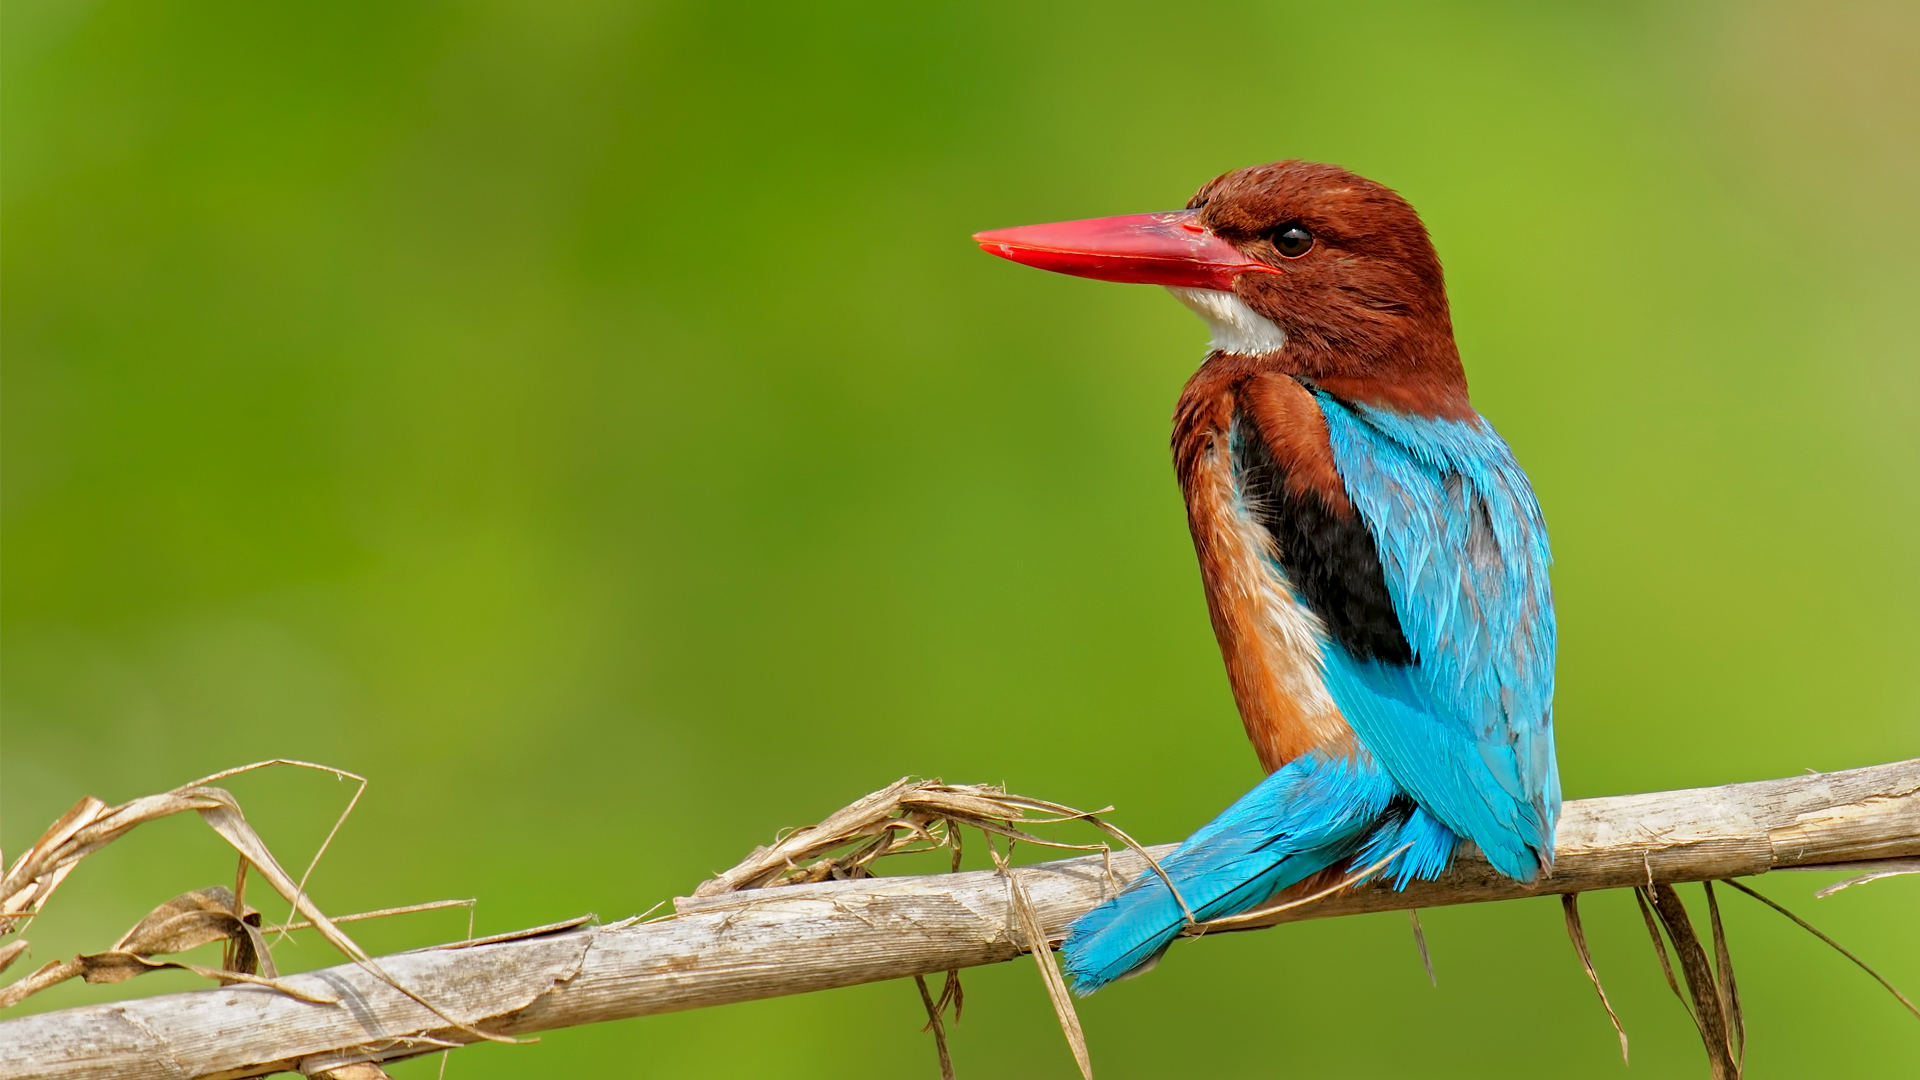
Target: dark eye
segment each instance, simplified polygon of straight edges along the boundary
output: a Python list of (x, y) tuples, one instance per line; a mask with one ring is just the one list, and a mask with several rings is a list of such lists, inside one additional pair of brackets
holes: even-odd
[(1298, 223), (1292, 223), (1277, 230), (1273, 237), (1274, 246), (1282, 256), (1290, 259), (1302, 257), (1313, 248), (1314, 238), (1311, 232)]

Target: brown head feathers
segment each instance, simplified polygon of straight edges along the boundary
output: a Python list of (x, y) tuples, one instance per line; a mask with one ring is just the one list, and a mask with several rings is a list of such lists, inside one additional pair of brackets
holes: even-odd
[(1235, 296), (1286, 332), (1286, 346), (1262, 362), (1286, 374), (1309, 379), (1339, 397), (1426, 415), (1470, 417), (1465, 378), (1454, 339), (1440, 261), (1421, 221), (1409, 203), (1391, 189), (1336, 166), (1299, 161), (1286, 161), (1235, 170), (1204, 185), (1188, 204), (1206, 227), (1252, 259), (1282, 272), (1238, 274), (1233, 286)]

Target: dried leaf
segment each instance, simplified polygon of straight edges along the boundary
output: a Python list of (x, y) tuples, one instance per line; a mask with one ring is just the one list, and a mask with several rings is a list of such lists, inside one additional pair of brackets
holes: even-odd
[[(45, 878), (32, 902), (36, 906), (43, 903), (50, 890), (49, 884), (58, 880), (73, 865), (142, 823), (211, 805), (177, 792), (170, 792), (140, 798), (97, 813), (56, 845), (44, 849), (39, 844), (9, 870), (5, 882), (0, 883), (0, 894), (14, 899), (34, 878)], [(79, 814), (88, 801), (84, 800), (70, 814)]]
[(1624, 1065), (1629, 1063), (1629, 1040), (1619, 1019), (1605, 991), (1592, 960), (1577, 906), (1577, 893), (1561, 894), (1568, 934), (1585, 971), (1597, 993), (1618, 1037)]
[(234, 897), (225, 887), (216, 886), (182, 894), (158, 906), (108, 950), (145, 956), (180, 953), (210, 943), (245, 937), (244, 925), (233, 909)]
[[(435, 901), (333, 917), (335, 923), (345, 923), (457, 907), (466, 907), (471, 909), (477, 902), (473, 899)], [(287, 933), (313, 927), (311, 922), (303, 921), (263, 928), (263, 933)], [(565, 925), (575, 925), (588, 920), (592, 916), (585, 916)], [(545, 932), (546, 928), (535, 928), (540, 932)]]
[[(365, 779), (335, 768), (292, 760), (272, 760), (226, 770), (191, 784), (109, 808), (95, 799), (82, 799), (0, 878), (0, 916), (12, 921), (31, 916), (70, 869), (85, 857), (144, 822), (187, 811), (194, 811), (243, 858), (236, 885), (243, 888), (249, 863), (333, 945), (355, 963), (464, 1033), (491, 1041), (519, 1041), (485, 1032), (450, 1016), (391, 977), (305, 897), (304, 876), (296, 884), (246, 820), (232, 794), (209, 784), (233, 775), (280, 764), (316, 769), (360, 783), (347, 812), (365, 788)], [(143, 950), (172, 949), (187, 941), (200, 945), (224, 935), (229, 944), (230, 969), (207, 969), (185, 964), (163, 965), (141, 959), (138, 952), (117, 950), (49, 965), (0, 991), (0, 1008), (12, 1004), (49, 985), (80, 974), (92, 981), (113, 981), (138, 973), (125, 957), (142, 967), (175, 966), (228, 980), (252, 982), (290, 991), (274, 980), (271, 962), (254, 921), (241, 917), (233, 894), (225, 894), (236, 923), (224, 926), (209, 909), (215, 890), (207, 890), (200, 901), (171, 900), (142, 921), (121, 943)], [(253, 975), (250, 969), (266, 966), (268, 976)], [(328, 843), (341, 826), (337, 820)]]
[(1745, 1038), (1744, 1017), (1732, 963), (1712, 881), (1703, 882), (1708, 902), (1711, 928), (1714, 944), (1717, 981), (1721, 994), (1722, 1009), (1728, 1018), (1732, 1040), (1732, 1052), (1736, 1063), (1743, 1068)]
[(1087, 1043), (1065, 982), (1055, 962), (1050, 944), (1042, 930), (1035, 911), (1016, 873), (1010, 869), (1005, 871), (1008, 877), (1010, 902), (1028, 950), (1033, 955), (1063, 1031), (1084, 1080), (1092, 1080), (1092, 1072)]
[(278, 971), (264, 940), (259, 912), (250, 912), (243, 915), (240, 921), (241, 934), (230, 939), (223, 956), (222, 969), (243, 974), (255, 974), (270, 978), (278, 978)]
[(150, 969), (155, 970), (166, 968), (185, 970), (194, 974), (226, 984), (238, 982), (270, 988), (298, 1000), (314, 1004), (339, 1005), (340, 1001), (335, 998), (308, 993), (280, 980), (221, 969), (210, 968), (181, 961), (155, 961), (142, 958), (141, 962)]
[[(1889, 877), (1920, 873), (1920, 858), (1882, 860), (1872, 864), (1865, 864), (1865, 872), (1848, 879), (1827, 886), (1815, 892), (1815, 898), (1825, 898), (1849, 887)], [(1858, 868), (1863, 864), (1853, 864)]]
[(1024, 819), (1022, 808), (1005, 802), (975, 794), (958, 791), (948, 787), (940, 787), (907, 792), (899, 798), (900, 805), (912, 809), (918, 809), (949, 816), (966, 816), (1005, 819)]
[(1730, 879), (1724, 883), (1753, 897), (1788, 918), (1864, 970), (1877, 981), (1919, 1019), (1920, 1008), (1874, 969), (1854, 954), (1789, 910), (1747, 886)]
[[(245, 940), (258, 930), (234, 914), (232, 894), (219, 886), (180, 895), (156, 907), (107, 951), (48, 965), (0, 993), (0, 1005), (10, 1005), (59, 982), (77, 976), (92, 984), (118, 983), (160, 967), (183, 968), (224, 982), (257, 981), (250, 970), (209, 969), (189, 964), (150, 961), (150, 956), (182, 952), (218, 941)], [(305, 1000), (317, 1000), (300, 993), (293, 994)]]
[(1432, 985), (1437, 988), (1437, 978), (1417, 910), (1409, 907), (1408, 912), (1410, 918), (1412, 933), (1426, 973)]
[[(1084, 820), (1140, 852), (1164, 879), (1165, 873), (1142, 847), (1121, 831), (1091, 814), (1058, 804), (1008, 794), (993, 785), (948, 785), (937, 779), (915, 781), (904, 779), (866, 796), (815, 825), (792, 830), (779, 837), (774, 844), (756, 848), (741, 863), (701, 884), (680, 907), (697, 907), (699, 901), (739, 891), (871, 876), (873, 863), (892, 854), (950, 848), (955, 871), (959, 868), (960, 833), (956, 826), (972, 826), (991, 836), (1058, 849), (1111, 852), (1106, 843), (1072, 844), (1047, 839), (1014, 825), (1045, 825)], [(1029, 810), (1054, 816), (1030, 817)]]
[(9, 1007), (46, 988), (75, 977), (81, 973), (82, 967), (77, 957), (69, 960), (49, 962), (34, 972), (0, 989), (0, 1008)]
[(21, 955), (29, 948), (28, 942), (24, 939), (17, 939), (0, 947), (0, 973), (5, 970)]
[(957, 1026), (961, 1022), (964, 1006), (964, 995), (959, 969), (947, 971), (940, 1002), (942, 1009), (951, 1001), (953, 1009), (954, 1022)]
[(1674, 976), (1667, 950), (1658, 925), (1648, 903), (1644, 886), (1635, 886), (1635, 897), (1669, 988), (1698, 1025), (1698, 1019), (1693, 1014), (1692, 1007), (1681, 990)]
[(518, 1043), (516, 1039), (483, 1031), (450, 1015), (392, 977), (306, 897), (244, 818), (232, 796), (221, 789), (203, 787), (187, 789), (179, 794), (202, 800), (206, 805), (198, 808), (203, 820), (250, 862), (268, 881), (325, 939), (354, 963), (460, 1031), (488, 1041)]
[(125, 981), (165, 964), (165, 962), (144, 963), (140, 957), (132, 953), (109, 951), (104, 953), (80, 955), (76, 958), (80, 965), (80, 974), (84, 981), (90, 984), (113, 984)]
[(439, 950), (461, 949), (521, 940), (566, 932), (593, 921), (595, 915), (587, 914), (563, 921), (485, 937), (435, 946)]
[(48, 865), (53, 855), (77, 833), (108, 811), (107, 804), (87, 795), (50, 827), (47, 831), (13, 866), (0, 881), (0, 914), (12, 917), (29, 915), (43, 904), (71, 869), (72, 862), (57, 870), (50, 870)]
[(771, 845), (757, 849), (738, 865), (695, 888), (694, 897), (703, 898), (747, 888), (766, 887), (801, 862), (857, 841), (870, 839), (889, 817), (899, 812), (899, 799), (910, 790), (939, 786), (939, 780), (915, 781), (906, 777), (839, 810), (815, 826), (798, 829)]
[(1733, 1038), (1729, 1019), (1721, 1004), (1721, 992), (1714, 979), (1711, 966), (1679, 896), (1671, 884), (1656, 882), (1649, 891), (1653, 908), (1671, 941), (1693, 1003), (1692, 1012), (1706, 1052), (1714, 1080), (1739, 1080), (1742, 1070), (1733, 1050)]
[(1026, 842), (1045, 847), (1069, 850), (1095, 851), (1106, 849), (1105, 844), (1070, 844), (1046, 839), (991, 818), (984, 818), (961, 814), (953, 814), (951, 820), (1020, 842)]
[(928, 1026), (922, 1030), (931, 1030), (934, 1036), (942, 1080), (955, 1080), (955, 1075), (948, 1046), (940, 1008), (933, 999), (927, 986), (924, 976), (916, 975), (915, 982), (928, 1016)]

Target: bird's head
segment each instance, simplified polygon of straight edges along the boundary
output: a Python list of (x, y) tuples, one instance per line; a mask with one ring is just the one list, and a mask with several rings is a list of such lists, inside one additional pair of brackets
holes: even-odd
[(1202, 186), (1184, 210), (1065, 222), (982, 232), (973, 237), (987, 252), (1041, 269), (1104, 280), (1162, 285), (1210, 324), (1214, 352), (1253, 358), (1262, 365), (1314, 381), (1339, 396), (1426, 415), (1468, 415), (1466, 385), (1454, 340), (1439, 258), (1415, 210), (1393, 190), (1335, 166), (1288, 160), (1229, 172)]

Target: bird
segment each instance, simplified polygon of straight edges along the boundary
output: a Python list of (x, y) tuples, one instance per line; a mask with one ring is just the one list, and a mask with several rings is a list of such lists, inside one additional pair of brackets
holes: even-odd
[(1395, 889), (1440, 875), (1469, 841), (1501, 875), (1529, 883), (1550, 872), (1561, 796), (1551, 723), (1556, 637), (1547, 531), (1533, 488), (1508, 445), (1470, 403), (1438, 256), (1417, 211), (1393, 189), (1336, 166), (1293, 159), (1230, 171), (1204, 184), (1182, 210), (997, 229), (973, 235), (982, 250), (1024, 265), (1084, 278), (1162, 286), (1208, 325), (1210, 349), (1179, 395), (1170, 444), (1211, 620), (1237, 710), (1266, 777), (1159, 863), (1071, 925), (1062, 946), (1065, 970), (1082, 996), (1153, 967), (1186, 926), (1250, 911), (1291, 885), (1383, 880)]

